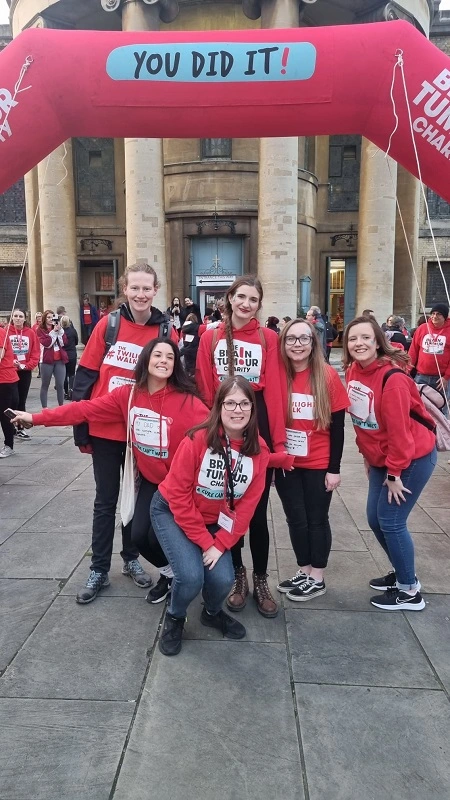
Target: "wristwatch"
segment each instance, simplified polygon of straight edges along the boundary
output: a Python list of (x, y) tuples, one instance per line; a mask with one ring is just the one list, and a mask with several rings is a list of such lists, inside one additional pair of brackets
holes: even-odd
[(393, 475), (388, 473), (387, 476), (387, 480), (389, 481), (393, 481), (393, 482), (401, 480), (400, 479), (400, 477), (398, 476)]

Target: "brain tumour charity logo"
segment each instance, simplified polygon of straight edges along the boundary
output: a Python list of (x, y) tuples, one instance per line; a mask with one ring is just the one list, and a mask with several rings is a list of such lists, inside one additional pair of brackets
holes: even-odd
[(5, 142), (5, 133), (9, 138), (13, 135), (8, 121), (8, 117), (10, 109), (18, 104), (18, 101), (14, 100), (9, 90), (2, 88), (0, 91), (0, 142)]

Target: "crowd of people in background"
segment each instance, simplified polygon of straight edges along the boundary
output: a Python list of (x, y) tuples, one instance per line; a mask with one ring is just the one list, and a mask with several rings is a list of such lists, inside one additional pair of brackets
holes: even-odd
[[(435, 420), (427, 413), (417, 384), (427, 384), (447, 399), (450, 379), (450, 326), (448, 305), (438, 302), (410, 336), (403, 318), (393, 314), (379, 327), (371, 308), (345, 326), (338, 313), (332, 322), (314, 305), (301, 318), (269, 316), (264, 327), (257, 318), (263, 304), (263, 288), (257, 276), (240, 277), (204, 316), (191, 297), (174, 297), (164, 313), (153, 304), (159, 286), (154, 268), (140, 263), (127, 268), (121, 280), (122, 300), (112, 314), (105, 302), (97, 309), (86, 294), (81, 307), (81, 337), (85, 346), (76, 371), (78, 334), (63, 306), (37, 314), (33, 328), (26, 325), (26, 313), (15, 308), (7, 331), (0, 327), (0, 413), (5, 442), (1, 458), (13, 451), (14, 434), (27, 439), (27, 425), (74, 425), (76, 446), (92, 456), (96, 489), (90, 574), (76, 598), (80, 605), (91, 603), (108, 584), (121, 473), (131, 446), (139, 479), (133, 515), (122, 522), (122, 572), (146, 591), (149, 604), (170, 598), (159, 649), (167, 656), (179, 653), (188, 605), (201, 590), (205, 602), (200, 621), (234, 640), (245, 636), (245, 627), (233, 616), (245, 608), (251, 591), (243, 549), (247, 529), (252, 571), (252, 596), (260, 614), (271, 619), (278, 614), (278, 603), (268, 583), (269, 535), (266, 510), (272, 484), (280, 496), (298, 569), (294, 576), (281, 579), (276, 590), (294, 602), (305, 602), (326, 593), (325, 573), (332, 543), (329, 510), (333, 491), (339, 487), (346, 411), (350, 415), (368, 479), (367, 522), (392, 565), (392, 572), (369, 583), (378, 593), (370, 602), (380, 610), (421, 610), (425, 607), (406, 520), (436, 465)], [(42, 413), (29, 415), (25, 408), (32, 372), (40, 362)], [(342, 342), (346, 387), (329, 361), (332, 347)], [(156, 586), (139, 561), (139, 555), (160, 569)], [(59, 408), (47, 410), (48, 390), (53, 376)], [(8, 407), (15, 410), (14, 426), (3, 413)]]

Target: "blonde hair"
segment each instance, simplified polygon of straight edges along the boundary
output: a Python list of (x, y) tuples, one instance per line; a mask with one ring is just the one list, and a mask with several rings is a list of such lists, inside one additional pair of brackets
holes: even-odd
[(119, 279), (119, 289), (122, 294), (123, 292), (123, 288), (127, 286), (129, 277), (131, 273), (143, 272), (153, 276), (154, 280), (154, 284), (155, 288), (159, 288), (160, 285), (158, 281), (157, 274), (154, 268), (145, 262), (138, 262), (131, 265), (126, 268), (123, 274)]
[(70, 326), (70, 318), (66, 315), (62, 315), (60, 319), (61, 325), (64, 328), (66, 328)]
[(286, 413), (287, 424), (292, 424), (292, 386), (296, 373), (292, 362), (286, 352), (286, 337), (294, 324), (303, 323), (308, 327), (312, 335), (311, 344), (311, 351), (308, 361), (308, 366), (310, 370), (309, 384), (311, 393), (314, 398), (315, 424), (317, 429), (329, 429), (331, 421), (331, 405), (329, 387), (328, 369), (324, 357), (321, 345), (313, 325), (302, 318), (289, 321), (284, 327), (280, 336), (281, 357), (285, 368), (287, 378), (288, 398)]

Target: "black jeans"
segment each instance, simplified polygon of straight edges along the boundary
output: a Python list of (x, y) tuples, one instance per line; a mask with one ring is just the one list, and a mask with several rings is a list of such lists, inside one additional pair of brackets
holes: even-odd
[(286, 517), (292, 546), (299, 566), (310, 566), (321, 570), (327, 566), (332, 540), (328, 514), (332, 496), (332, 492), (326, 492), (324, 480), (327, 470), (297, 468), (292, 471), (275, 470), (275, 483)]
[(151, 483), (141, 476), (141, 481), (138, 494), (136, 501), (134, 514), (131, 526), (131, 539), (132, 545), (136, 547), (141, 555), (150, 563), (160, 568), (168, 565), (168, 561), (154, 532), (150, 517), (150, 506), (153, 496), (158, 488), (157, 484)]
[[(267, 573), (269, 550), (269, 532), (267, 520), (267, 509), (273, 473), (273, 469), (268, 469), (266, 473), (266, 479), (264, 491), (256, 508), (249, 527), (249, 540), (254, 572), (259, 575)], [(268, 445), (272, 450), (267, 410), (262, 392), (255, 392), (259, 432)], [(235, 569), (243, 566), (242, 553), (245, 537), (242, 537), (238, 543), (231, 549), (233, 565)]]
[(14, 443), (14, 427), (10, 421), (5, 415), (4, 412), (7, 408), (11, 408), (14, 410), (19, 410), (18, 406), (19, 402), (18, 385), (17, 383), (0, 383), (0, 423), (4, 435), (5, 445), (13, 449)]
[[(121, 474), (125, 457), (126, 443), (97, 437), (91, 437), (93, 450), (93, 466), (96, 489), (96, 495), (94, 503), (92, 542), (92, 553), (91, 569), (100, 572), (106, 573), (110, 570), (115, 526), (115, 516), (120, 488)], [(122, 537), (123, 549), (120, 554), (125, 561), (136, 559), (139, 554), (136, 548), (131, 543), (131, 522), (126, 526), (122, 526)]]
[(66, 365), (66, 376), (64, 382), (64, 393), (67, 394), (72, 391), (77, 362), (77, 358), (73, 359), (69, 359)]
[(18, 389), (18, 405), (17, 409), (24, 412), (26, 411), (26, 400), (28, 395), (31, 382), (32, 374), (30, 370), (18, 370), (18, 375), (19, 381), (17, 385)]

